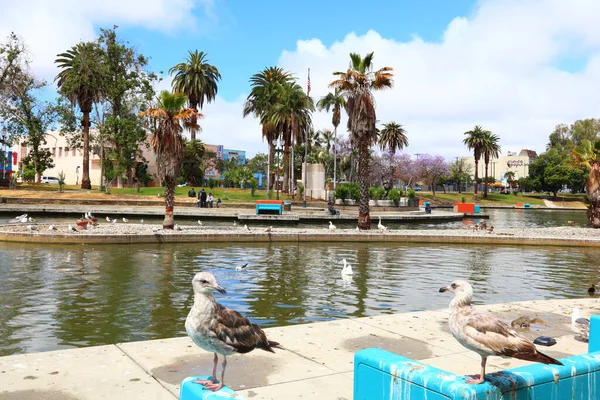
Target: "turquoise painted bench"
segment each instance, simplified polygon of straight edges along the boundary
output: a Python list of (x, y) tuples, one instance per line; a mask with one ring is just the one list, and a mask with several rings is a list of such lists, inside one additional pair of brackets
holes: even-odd
[(354, 386), (354, 400), (388, 399), (433, 400), (509, 400), (577, 400), (600, 399), (600, 315), (591, 317), (590, 340), (587, 354), (573, 356), (561, 359), (564, 366), (534, 364), (486, 375), (486, 382), (479, 385), (465, 384), (465, 378), (380, 349), (366, 349), (355, 353)]
[(204, 376), (198, 376), (194, 377), (185, 378), (181, 383), (179, 400), (211, 400), (228, 399), (245, 400), (245, 398), (239, 395), (229, 387), (225, 386), (216, 392), (205, 390), (203, 385), (192, 383), (197, 379), (207, 379), (210, 377)]
[(274, 212), (278, 215), (282, 215), (282, 205), (281, 203), (277, 204), (267, 203), (257, 203), (256, 206), (256, 215), (263, 214), (270, 214)]

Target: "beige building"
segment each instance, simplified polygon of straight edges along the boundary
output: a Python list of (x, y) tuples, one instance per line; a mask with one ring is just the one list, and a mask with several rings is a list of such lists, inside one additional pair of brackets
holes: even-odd
[[(505, 179), (505, 174), (510, 171), (514, 172), (514, 180), (529, 176), (529, 165), (537, 159), (537, 154), (534, 150), (523, 149), (520, 153), (508, 152), (507, 155), (502, 155), (497, 158), (491, 158), (488, 167), (488, 176), (494, 178), (497, 184), (498, 182), (502, 186), (507, 186), (507, 183)], [(478, 165), (478, 178), (485, 178), (485, 165), (483, 156)], [(471, 166), (473, 177), (475, 171), (474, 158), (472, 157), (463, 157), (463, 159), (467, 164)]]
[[(58, 177), (59, 173), (62, 172), (66, 175), (66, 184), (71, 185), (77, 185), (81, 183), (82, 173), (83, 150), (68, 147), (66, 138), (57, 132), (52, 132), (47, 133), (45, 148), (51, 153), (55, 167), (44, 171), (43, 176)], [(93, 149), (90, 153), (90, 176), (91, 184), (95, 187), (100, 185), (101, 171), (101, 159), (99, 149)], [(156, 158), (152, 150), (141, 145), (143, 156), (148, 162), (148, 173), (155, 177), (154, 181), (150, 182), (148, 186), (159, 186), (159, 181), (156, 174)], [(29, 149), (21, 142), (19, 145), (13, 146), (12, 151), (17, 153), (18, 167), (12, 167), (15, 169), (22, 170), (22, 159), (27, 156)], [(118, 182), (114, 181), (111, 185), (116, 186)]]

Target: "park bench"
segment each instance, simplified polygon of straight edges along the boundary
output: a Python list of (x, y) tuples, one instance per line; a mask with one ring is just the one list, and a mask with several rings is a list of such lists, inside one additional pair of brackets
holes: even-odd
[(283, 206), (283, 202), (279, 200), (256, 200), (256, 215), (263, 214), (273, 214), (282, 215)]

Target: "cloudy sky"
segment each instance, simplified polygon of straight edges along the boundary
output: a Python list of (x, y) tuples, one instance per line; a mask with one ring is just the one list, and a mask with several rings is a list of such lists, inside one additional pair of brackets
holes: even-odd
[[(376, 94), (378, 120), (382, 122), (396, 121), (404, 125), (411, 143), (404, 152), (439, 154), (449, 159), (470, 154), (462, 143), (464, 132), (478, 124), (500, 136), (503, 153), (527, 148), (542, 152), (555, 125), (598, 116), (600, 79), (600, 0), (421, 0), (383, 0), (372, 4), (351, 0), (304, 0), (300, 2), (265, 0), (87, 0), (2, 0), (0, 19), (0, 38), (14, 31), (28, 44), (35, 73), (51, 82), (56, 74), (54, 56), (82, 40), (93, 40), (100, 28), (119, 25), (118, 34), (151, 59), (151, 70), (164, 72), (185, 58), (188, 50), (204, 50), (223, 76), (216, 102), (205, 107), (201, 138), (204, 142), (247, 151), (249, 156), (266, 149), (257, 120), (242, 117), (242, 105), (249, 91), (248, 77), (268, 66), (278, 65), (293, 73), (306, 88), (307, 70), (311, 70), (311, 96), (318, 98), (326, 94), (333, 72), (347, 69), (350, 52), (375, 52), (374, 67), (392, 66), (395, 74), (394, 89)], [(330, 115), (318, 113), (313, 116), (315, 129), (330, 128)], [(165, 74), (160, 88), (170, 87), (170, 78)], [(347, 136), (344, 119), (339, 134)]]

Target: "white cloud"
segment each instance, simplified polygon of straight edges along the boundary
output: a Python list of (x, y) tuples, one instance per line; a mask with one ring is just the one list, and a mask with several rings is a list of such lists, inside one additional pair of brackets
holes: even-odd
[(99, 25), (109, 27), (113, 25), (126, 24), (170, 33), (176, 29), (187, 29), (195, 27), (195, 21), (191, 11), (197, 6), (202, 7), (205, 14), (211, 19), (213, 0), (113, 0), (91, 1), (67, 0), (4, 0), (0, 17), (0, 37), (3, 42), (12, 30), (23, 38), (29, 49), (34, 71), (45, 79), (51, 81), (57, 73), (54, 63), (57, 54), (71, 47), (81, 40), (93, 40), (96, 36), (94, 28)]
[[(579, 118), (596, 117), (598, 110), (597, 89), (600, 83), (600, 3), (595, 0), (580, 0), (569, 2), (558, 0), (490, 0), (481, 2), (472, 16), (456, 18), (450, 22), (440, 42), (426, 42), (417, 36), (407, 42), (399, 42), (381, 37), (376, 31), (370, 31), (360, 37), (351, 32), (343, 40), (326, 47), (319, 39), (299, 40), (295, 50), (282, 52), (279, 62), (281, 66), (296, 73), (304, 84), (307, 68), (311, 68), (312, 95), (317, 98), (327, 93), (332, 71), (346, 70), (350, 52), (364, 53), (375, 51), (374, 67), (394, 66), (395, 85), (393, 89), (376, 94), (378, 119), (382, 122), (394, 120), (405, 125), (411, 143), (405, 152), (440, 154), (450, 157), (469, 154), (462, 144), (463, 133), (479, 123), (499, 135), (504, 152), (530, 148), (543, 152), (549, 135), (556, 123), (570, 123)], [(583, 71), (572, 73), (562, 71), (555, 66), (561, 57), (587, 57), (587, 64)], [(315, 128), (329, 127), (329, 116), (318, 114), (315, 118)], [(345, 134), (345, 121), (341, 122), (340, 129)]]

